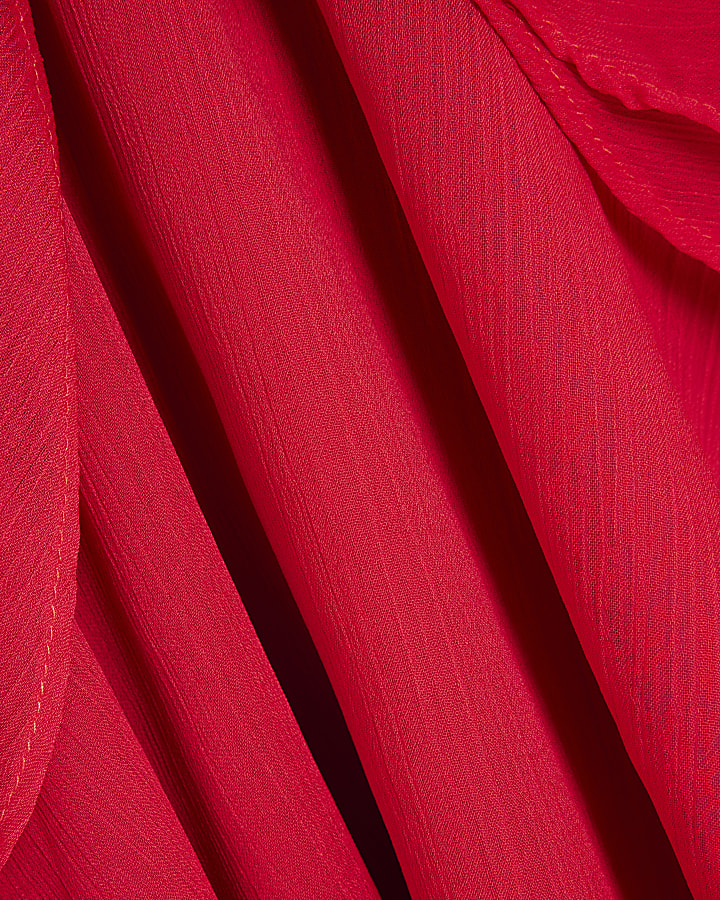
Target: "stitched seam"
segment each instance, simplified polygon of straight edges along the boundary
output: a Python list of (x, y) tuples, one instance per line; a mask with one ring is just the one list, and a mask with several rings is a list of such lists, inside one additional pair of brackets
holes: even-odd
[(541, 62), (546, 66), (557, 81), (559, 86), (578, 115), (580, 121), (591, 133), (592, 138), (610, 158), (629, 180), (633, 182), (660, 209), (667, 213), (672, 223), (681, 222), (711, 244), (712, 251), (717, 253), (718, 247), (713, 236), (704, 232), (685, 217), (679, 215), (668, 206), (660, 202), (656, 195), (642, 182), (638, 180), (602, 141), (595, 132), (594, 126), (589, 122), (585, 113), (571, 95), (567, 87), (551, 63), (545, 56), (538, 37), (530, 30), (521, 26), (517, 19), (517, 27), (522, 28), (522, 33), (526, 36)]
[[(720, 117), (720, 111), (712, 105), (694, 98), (679, 94), (671, 89), (659, 87), (655, 84), (639, 79), (635, 74), (626, 71), (620, 67), (605, 61), (603, 57), (597, 54), (589, 52), (582, 47), (567, 40), (555, 24), (539, 15), (537, 7), (529, 3), (529, 5), (538, 21), (550, 29), (552, 37), (568, 48), (577, 52), (583, 60), (598, 60), (597, 68), (609, 74), (612, 70), (633, 81), (638, 85), (655, 94), (660, 99), (669, 99), (681, 104), (688, 104), (697, 109), (705, 109)], [(628, 87), (620, 80), (620, 88)]]
[[(65, 533), (66, 516), (69, 490), (69, 439), (70, 417), (69, 386), (69, 290), (66, 289), (65, 296), (64, 382), (65, 386), (65, 440), (62, 452), (64, 463), (64, 490), (57, 551), (57, 559), (51, 605), (51, 619), (45, 647), (46, 652), (42, 675), (36, 697), (36, 706), (26, 745), (23, 750), (19, 767), (9, 794), (0, 815), (0, 823), (4, 820), (13, 798), (19, 787), (31, 750), (33, 738), (37, 732), (37, 727), (44, 697), (57, 621), (58, 592), (61, 574), (62, 550)], [(46, 113), (46, 127), (50, 143), (56, 184), (59, 199), (61, 194), (59, 163), (54, 147), (54, 138), (49, 104), (44, 100), (40, 85), (40, 76), (37, 64), (36, 54), (34, 53), (19, 0), (15, 0), (15, 7), (19, 17), (19, 21), (32, 62), (37, 96)], [(62, 203), (58, 202), (58, 211), (61, 227), (64, 232)]]
[(544, 61), (564, 92), (568, 100), (578, 113), (581, 122), (592, 132), (591, 137), (613, 161), (626, 176), (656, 202), (658, 207), (668, 213), (672, 220), (682, 222), (699, 235), (711, 243), (712, 247), (716, 249), (715, 241), (711, 235), (705, 233), (697, 226), (684, 217), (680, 216), (665, 204), (659, 202), (654, 194), (648, 190), (646, 186), (636, 178), (602, 141), (595, 133), (595, 129), (588, 121), (586, 115), (573, 98), (552, 65), (542, 55), (542, 51), (533, 43), (540, 57)]

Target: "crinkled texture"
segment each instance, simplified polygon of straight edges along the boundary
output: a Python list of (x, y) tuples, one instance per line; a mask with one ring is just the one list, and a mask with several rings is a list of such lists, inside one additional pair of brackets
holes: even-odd
[(716, 898), (720, 889), (720, 549), (718, 184), (716, 20), (697, 2), (678, 9), (557, 0), (297, 0), (150, 0), (32, 0), (32, 16), (22, 3), (0, 7), (2, 285), (0, 379), (7, 442), (0, 484), (5, 582), (2, 647), (0, 897), (395, 898), (466, 900), (477, 898)]
[(69, 318), (66, 261), (57, 150), (50, 99), (26, 1), (0, 8), (0, 273), (0, 401), (3, 441), (0, 487), (0, 571), (2, 575), (0, 675), (0, 864), (4, 863), (33, 809), (60, 721), (68, 669), (69, 635), (75, 602), (75, 567), (79, 533), (77, 513), (77, 439), (73, 337)]

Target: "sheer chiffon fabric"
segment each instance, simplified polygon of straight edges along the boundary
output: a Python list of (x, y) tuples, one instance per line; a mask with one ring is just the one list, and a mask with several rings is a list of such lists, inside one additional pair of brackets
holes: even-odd
[(19, 0), (2, 4), (0, 220), (3, 235), (0, 392), (4, 419), (1, 491), (3, 597), (0, 684), (0, 898), (697, 898), (720, 898), (720, 285), (718, 15), (709, 4), (505, 3), (500, 0), (191, 0), (138, 4), (122, 0)]

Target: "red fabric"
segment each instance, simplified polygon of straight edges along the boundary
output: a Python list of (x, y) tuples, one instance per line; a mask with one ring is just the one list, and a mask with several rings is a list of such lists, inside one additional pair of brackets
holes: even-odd
[(121, 0), (22, 0), (2, 8), (2, 280), (3, 519), (2, 790), (0, 897), (663, 898), (720, 897), (719, 365), (717, 47), (701, 0), (675, 11), (549, 0), (513, 7), (498, 0), (301, 0), (172, 0), (139, 4)]
[(68, 670), (71, 626), (75, 601), (75, 561), (78, 543), (76, 390), (58, 163), (50, 99), (27, 5), (3, 6), (0, 27), (3, 57), (0, 78), (2, 137), (0, 144), (1, 238), (0, 389), (3, 429), (2, 476), (0, 483), (0, 569), (2, 573), (2, 638), (0, 648), (0, 861), (4, 863), (34, 807), (60, 722)]

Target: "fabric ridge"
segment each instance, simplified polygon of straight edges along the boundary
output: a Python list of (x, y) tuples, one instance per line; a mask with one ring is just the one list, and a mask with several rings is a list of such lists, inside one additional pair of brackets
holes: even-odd
[(435, 900), (720, 898), (720, 108), (718, 14), (706, 1), (613, 4), (605, 0), (296, 0), (8, 0), (0, 5), (0, 286), (0, 390), (3, 420), (0, 692), (0, 898), (24, 900), (146, 898)]

